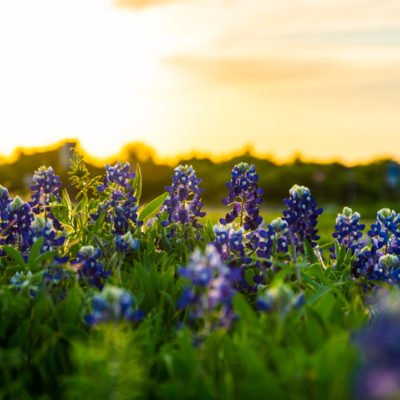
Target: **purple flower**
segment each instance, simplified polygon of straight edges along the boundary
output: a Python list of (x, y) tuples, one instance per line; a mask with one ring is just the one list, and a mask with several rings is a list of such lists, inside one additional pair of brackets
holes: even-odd
[(8, 190), (4, 187), (0, 185), (0, 219), (3, 219), (3, 215), (7, 216), (6, 215), (6, 213), (7, 207), (8, 205), (11, 201), (9, 197)]
[(117, 250), (121, 252), (122, 253), (126, 253), (129, 251), (134, 251), (138, 249), (140, 244), (138, 239), (137, 238), (133, 238), (131, 232), (127, 232), (127, 233), (121, 236), (122, 235), (116, 235), (115, 242)]
[(87, 281), (89, 285), (97, 287), (100, 290), (102, 290), (104, 286), (104, 280), (107, 279), (111, 272), (104, 270), (102, 263), (98, 261), (102, 256), (101, 250), (92, 246), (83, 246), (77, 255), (77, 260), (71, 261), (71, 264), (76, 265), (78, 270), (78, 273), (80, 280)]
[(267, 312), (274, 311), (281, 315), (281, 316), (285, 316), (290, 311), (302, 308), (305, 303), (304, 293), (300, 293), (296, 295), (290, 287), (284, 284), (280, 284), (279, 286), (268, 289), (258, 295), (256, 303), (259, 310), (263, 312)]
[(132, 181), (135, 176), (135, 172), (130, 172), (130, 165), (127, 161), (122, 167), (122, 164), (119, 160), (118, 163), (113, 166), (106, 164), (106, 174), (104, 177), (104, 184), (97, 187), (98, 191), (102, 192), (110, 186), (110, 182), (116, 184), (116, 185), (129, 191), (132, 186)]
[(383, 308), (379, 310), (377, 316), (372, 320), (370, 324), (360, 331), (355, 337), (355, 342), (360, 351), (360, 361), (358, 369), (355, 374), (354, 385), (354, 393), (357, 398), (364, 399), (394, 399), (400, 397), (400, 345), (399, 341), (400, 331), (400, 311), (398, 299), (394, 302), (389, 298), (389, 302)]
[(395, 211), (391, 210), (387, 208), (384, 208), (378, 211), (377, 216), (376, 224), (371, 224), (371, 230), (367, 232), (369, 236), (376, 239), (373, 244), (379, 249), (390, 244), (391, 239), (400, 237), (399, 223), (400, 221), (400, 214), (396, 214)]
[(207, 214), (201, 211), (201, 209), (204, 205), (200, 197), (203, 191), (199, 186), (201, 179), (196, 177), (196, 174), (192, 166), (184, 165), (180, 165), (174, 169), (174, 174), (172, 177), (172, 185), (165, 188), (166, 191), (169, 195), (161, 207), (159, 215), (164, 212), (168, 212), (168, 219), (162, 222), (162, 225), (166, 227), (172, 224), (181, 224), (185, 226), (191, 226), (198, 229), (203, 227), (199, 222), (199, 218), (203, 217)]
[(143, 319), (144, 315), (143, 310), (134, 310), (134, 301), (132, 295), (128, 292), (123, 290), (123, 289), (111, 286), (106, 286), (101, 294), (96, 294), (93, 299), (93, 312), (85, 316), (86, 323), (90, 325), (94, 325), (111, 321), (113, 322), (117, 322), (121, 320), (132, 321), (139, 321)]
[[(353, 255), (357, 249), (362, 249), (366, 244), (358, 240), (363, 236), (362, 232), (366, 225), (358, 223), (360, 219), (360, 215), (357, 211), (353, 213), (352, 209), (348, 207), (344, 207), (342, 214), (338, 213), (336, 220), (335, 231), (332, 235), (338, 242), (340, 246), (345, 245), (346, 248), (350, 250)], [(330, 250), (331, 252), (331, 258), (336, 258), (335, 250), (333, 246)]]
[(288, 210), (283, 211), (284, 217), (283, 219), (287, 222), (290, 233), (293, 237), (293, 240), (297, 250), (304, 253), (304, 240), (307, 240), (314, 248), (317, 244), (316, 241), (318, 239), (316, 226), (318, 222), (318, 216), (323, 212), (322, 208), (318, 208), (314, 199), (311, 195), (310, 190), (304, 186), (295, 185), (289, 190), (290, 196), (288, 199), (284, 199), (284, 203), (288, 206)]
[(188, 308), (190, 321), (203, 320), (206, 331), (216, 328), (229, 328), (235, 317), (232, 307), (232, 301), (235, 293), (233, 276), (229, 267), (224, 265), (218, 252), (213, 245), (208, 245), (204, 254), (197, 250), (190, 256), (189, 264), (185, 267), (180, 267), (178, 271), (183, 278), (190, 280), (191, 286), (184, 287), (183, 293), (178, 303), (179, 308)]
[(93, 221), (98, 219), (103, 210), (105, 213), (105, 221), (113, 224), (113, 233), (119, 235), (123, 235), (129, 231), (131, 224), (137, 225), (141, 224), (137, 220), (137, 213), (138, 207), (136, 198), (133, 194), (135, 189), (132, 185), (132, 181), (136, 174), (129, 171), (131, 165), (127, 162), (124, 166), (119, 162), (113, 167), (106, 165), (106, 174), (104, 178), (104, 184), (99, 186), (97, 189), (102, 195), (103, 201), (99, 204), (98, 209), (96, 214), (90, 214)]
[(41, 166), (34, 174), (32, 179), (34, 184), (30, 187), (33, 192), (31, 196), (32, 200), (30, 203), (33, 213), (38, 214), (44, 212), (46, 216), (52, 219), (56, 229), (62, 229), (62, 228), (58, 220), (52, 214), (49, 206), (52, 200), (51, 199), (52, 195), (60, 203), (59, 190), (62, 185), (59, 176), (55, 175), (52, 167)]
[(259, 207), (262, 202), (263, 189), (257, 187), (258, 176), (256, 173), (254, 165), (249, 166), (247, 163), (241, 163), (234, 166), (231, 173), (231, 181), (227, 183), (227, 185), (229, 192), (228, 198), (223, 198), (223, 204), (230, 205), (232, 209), (225, 217), (220, 219), (220, 223), (224, 225), (232, 223), (239, 218), (239, 225), (247, 231), (251, 231), (256, 230), (258, 226), (262, 223), (262, 218), (259, 214)]
[(24, 203), (17, 195), (11, 203), (10, 201), (2, 214), (2, 223), (1, 221), (2, 236), (0, 244), (14, 245), (19, 244), (19, 249), (24, 252), (29, 246), (29, 242), (31, 222), (33, 221), (33, 216), (30, 205), (28, 203)]

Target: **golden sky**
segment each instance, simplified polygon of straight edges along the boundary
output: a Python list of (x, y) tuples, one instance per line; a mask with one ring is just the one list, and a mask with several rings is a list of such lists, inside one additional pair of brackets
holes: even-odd
[(351, 162), (389, 155), (400, 158), (400, 0), (76, 0), (0, 0), (0, 154), (10, 154), (16, 146), (44, 146), (66, 138), (78, 138), (89, 153), (101, 157), (113, 155), (127, 142), (142, 141), (154, 147), (161, 156), (170, 157), (177, 153), (206, 152), (216, 155), (234, 151), (250, 143), (257, 153), (275, 155), (279, 160), (300, 152), (308, 158), (327, 160), (335, 158)]

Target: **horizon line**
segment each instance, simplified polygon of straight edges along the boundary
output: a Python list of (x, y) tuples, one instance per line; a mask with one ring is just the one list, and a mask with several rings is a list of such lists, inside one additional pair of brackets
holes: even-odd
[(283, 165), (292, 163), (298, 160), (305, 163), (328, 164), (338, 163), (347, 167), (351, 167), (369, 164), (377, 161), (388, 160), (399, 162), (400, 159), (393, 154), (379, 154), (363, 158), (354, 159), (353, 161), (347, 161), (338, 156), (322, 158), (304, 155), (301, 151), (294, 151), (291, 156), (284, 158), (280, 158), (270, 152), (257, 152), (252, 143), (246, 144), (239, 149), (229, 152), (216, 155), (209, 152), (200, 151), (192, 149), (184, 153), (180, 153), (173, 156), (163, 156), (159, 154), (155, 148), (151, 145), (142, 141), (134, 141), (125, 143), (118, 152), (105, 157), (96, 156), (87, 151), (81, 144), (80, 140), (76, 138), (66, 138), (45, 146), (32, 146), (28, 147), (20, 146), (14, 148), (10, 154), (0, 154), (0, 164), (13, 163), (20, 157), (21, 153), (28, 155), (55, 150), (69, 143), (75, 145), (75, 150), (84, 156), (84, 160), (98, 167), (110, 163), (117, 161), (122, 158), (130, 146), (135, 146), (142, 147), (150, 153), (149, 156), (156, 164), (166, 164), (172, 167), (178, 164), (180, 160), (199, 159), (208, 159), (214, 162), (223, 162), (239, 156), (248, 154), (253, 157), (263, 160), (268, 160), (278, 165)]

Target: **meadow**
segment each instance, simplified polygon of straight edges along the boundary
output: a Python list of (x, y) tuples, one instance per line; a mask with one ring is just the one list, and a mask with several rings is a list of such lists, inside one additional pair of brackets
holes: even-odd
[(400, 394), (400, 335), (398, 285), (400, 281), (400, 215), (388, 208), (375, 209), (376, 219), (371, 219), (371, 209), (365, 210), (366, 220), (348, 207), (330, 206), (324, 210), (318, 206), (308, 187), (297, 185), (287, 188), (287, 197), (280, 207), (263, 207), (262, 189), (258, 186), (259, 176), (253, 164), (237, 163), (226, 178), (224, 205), (207, 207), (202, 200), (202, 180), (190, 165), (178, 165), (165, 191), (151, 201), (141, 202), (143, 182), (139, 164), (134, 170), (129, 164), (106, 165), (103, 178), (91, 175), (82, 157), (75, 153), (68, 176), (77, 196), (71, 199), (52, 167), (42, 167), (33, 173), (30, 200), (11, 196), (6, 188), (0, 186), (0, 398), (9, 399), (243, 399), (303, 399), (398, 398)]

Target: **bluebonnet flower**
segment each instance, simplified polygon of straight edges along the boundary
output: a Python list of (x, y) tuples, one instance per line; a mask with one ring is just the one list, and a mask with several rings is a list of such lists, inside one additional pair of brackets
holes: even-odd
[(122, 253), (126, 253), (129, 251), (134, 251), (138, 249), (140, 244), (138, 239), (137, 238), (133, 238), (131, 232), (127, 232), (126, 234), (122, 235), (117, 235), (115, 239), (116, 249)]
[(215, 235), (215, 239), (213, 243), (215, 247), (220, 255), (223, 261), (228, 261), (234, 258), (245, 258), (244, 233), (243, 228), (235, 229), (231, 224), (223, 226), (214, 225), (213, 229)]
[(199, 188), (199, 184), (201, 183), (201, 178), (197, 178), (194, 170), (192, 166), (184, 165), (180, 165), (174, 169), (174, 173), (172, 177), (172, 185), (165, 188), (166, 192), (169, 194), (160, 209), (160, 214), (166, 211), (168, 214), (168, 219), (162, 222), (162, 226), (168, 226), (173, 223), (182, 224), (186, 226), (191, 226), (195, 228), (201, 228), (202, 226), (199, 222), (199, 218), (204, 217), (207, 213), (200, 211), (204, 204), (201, 200), (201, 195), (203, 192), (203, 188)]
[(280, 284), (279, 286), (268, 289), (258, 295), (256, 303), (259, 310), (265, 312), (275, 311), (282, 317), (292, 310), (302, 308), (305, 303), (304, 293), (300, 293), (296, 295), (290, 287), (284, 284)]
[(77, 260), (71, 261), (71, 264), (76, 265), (78, 270), (79, 278), (82, 280), (87, 281), (89, 285), (97, 287), (100, 290), (102, 290), (104, 286), (104, 280), (107, 279), (110, 274), (110, 272), (104, 269), (102, 263), (98, 261), (102, 256), (102, 251), (98, 248), (95, 249), (93, 246), (83, 246), (80, 250), (77, 255)]
[(278, 260), (283, 261), (287, 259), (289, 254), (289, 245), (290, 243), (288, 237), (288, 222), (281, 218), (275, 218), (268, 226), (262, 240), (258, 243), (257, 256), (267, 261), (259, 262), (260, 268), (272, 268), (274, 271), (276, 267), (267, 260), (273, 257)]
[(400, 397), (400, 311), (398, 298), (394, 301), (386, 298), (386, 304), (384, 307), (380, 306), (380, 310), (372, 320), (369, 325), (364, 328), (355, 335), (354, 340), (360, 351), (360, 362), (353, 379), (354, 384), (353, 391), (355, 397), (361, 399), (396, 399)]
[(38, 286), (37, 284), (32, 284), (31, 281), (32, 276), (33, 276), (31, 271), (29, 270), (26, 274), (24, 271), (16, 272), (10, 281), (10, 285), (18, 292), (24, 287), (29, 287), (29, 293), (31, 298), (35, 297)]
[[(251, 252), (255, 242), (259, 241), (261, 237), (255, 237), (256, 234), (254, 230), (251, 240), (246, 238), (244, 235), (244, 229), (242, 228), (235, 229), (231, 224), (223, 226), (214, 225), (215, 240), (211, 243), (216, 249), (221, 257), (222, 261), (226, 262), (231, 270), (232, 278), (235, 282), (235, 287), (240, 291), (254, 291), (256, 290), (254, 286), (248, 283), (245, 277), (246, 269), (252, 261), (252, 258), (246, 254), (248, 250)], [(258, 274), (253, 279), (255, 283), (259, 283)], [(250, 244), (248, 249), (245, 244)]]
[(43, 276), (43, 280), (46, 288), (48, 292), (52, 295), (53, 299), (62, 300), (66, 298), (68, 289), (72, 286), (76, 275), (75, 272), (67, 268), (60, 267), (57, 263), (52, 263), (46, 270)]
[(32, 179), (34, 184), (30, 187), (33, 192), (31, 196), (32, 200), (29, 204), (30, 204), (33, 213), (38, 214), (44, 212), (47, 217), (53, 220), (54, 227), (58, 230), (62, 230), (62, 226), (52, 213), (49, 206), (51, 202), (51, 197), (54, 196), (57, 201), (60, 202), (59, 191), (62, 185), (59, 176), (55, 175), (52, 167), (41, 166), (34, 174)]
[(239, 225), (247, 231), (250, 230), (256, 230), (258, 226), (262, 223), (262, 218), (259, 214), (259, 207), (262, 202), (263, 189), (257, 187), (258, 176), (255, 169), (254, 165), (249, 166), (247, 163), (241, 163), (234, 166), (231, 173), (231, 181), (227, 183), (227, 185), (229, 192), (228, 198), (223, 198), (223, 204), (232, 206), (232, 209), (225, 217), (220, 219), (220, 223), (224, 225), (234, 222), (239, 217)]
[(134, 310), (134, 301), (132, 295), (128, 292), (120, 288), (111, 286), (106, 286), (101, 294), (96, 294), (93, 298), (93, 313), (85, 316), (85, 320), (87, 324), (92, 325), (111, 321), (113, 322), (117, 322), (121, 320), (132, 321), (139, 321), (143, 319), (144, 315), (143, 310)]
[(200, 320), (204, 321), (206, 331), (216, 328), (229, 328), (235, 317), (232, 306), (232, 302), (235, 291), (234, 286), (234, 278), (229, 267), (224, 265), (219, 254), (213, 245), (208, 245), (204, 254), (197, 250), (190, 257), (189, 264), (185, 267), (180, 267), (178, 271), (181, 276), (191, 281), (191, 286), (185, 286), (182, 296), (178, 302), (179, 308), (187, 308), (190, 310), (189, 317), (192, 321)]
[[(396, 212), (387, 208), (384, 208), (378, 211), (377, 216), (376, 224), (371, 224), (371, 230), (367, 233), (373, 240), (373, 246), (379, 249), (385, 246), (388, 247), (392, 239), (394, 239), (396, 243), (400, 235), (399, 225), (400, 219), (400, 214), (396, 214)], [(400, 249), (395, 253), (400, 255)], [(397, 251), (397, 245), (396, 248)]]
[(287, 221), (290, 233), (293, 237), (294, 243), (298, 251), (304, 252), (304, 240), (307, 240), (314, 248), (317, 244), (316, 241), (318, 239), (316, 226), (318, 222), (318, 216), (322, 214), (323, 208), (318, 208), (314, 199), (311, 195), (310, 189), (304, 186), (295, 185), (289, 190), (290, 196), (288, 199), (284, 199), (284, 203), (288, 206), (289, 209), (283, 211), (285, 221)]
[(137, 203), (137, 199), (134, 195), (135, 188), (131, 185), (136, 173), (129, 172), (130, 166), (128, 162), (123, 166), (119, 161), (113, 168), (106, 164), (106, 172), (103, 185), (98, 186), (97, 190), (103, 194), (103, 202), (100, 203), (96, 214), (91, 214), (92, 220), (97, 220), (103, 210), (105, 213), (105, 221), (113, 223), (113, 234), (122, 235), (126, 233), (130, 230), (130, 224), (139, 225), (137, 212), (138, 208)]
[[(399, 280), (397, 274), (397, 267), (393, 267), (393, 263), (400, 255), (400, 238), (398, 225), (400, 217), (392, 210), (385, 208), (378, 211), (376, 224), (371, 224), (371, 230), (367, 232), (371, 239), (371, 245), (362, 249), (356, 249), (355, 252), (356, 257), (352, 269), (352, 273), (354, 277), (370, 280), (376, 280), (391, 284), (398, 284)], [(366, 288), (373, 287), (375, 285), (370, 285)], [(398, 256), (395, 258), (385, 256)]]
[(8, 205), (11, 201), (9, 197), (8, 190), (4, 187), (1, 184), (0, 187), (0, 219), (3, 219), (3, 215), (6, 216), (6, 212), (7, 208)]
[(12, 278), (11, 277), (10, 284), (14, 287), (19, 289), (20, 288), (21, 288), (25, 281), (29, 280), (32, 276), (32, 272), (30, 271), (29, 271), (25, 274), (24, 270), (19, 272), (16, 272)]
[(98, 191), (102, 192), (110, 186), (110, 182), (116, 184), (116, 185), (129, 191), (133, 187), (131, 182), (135, 177), (135, 172), (130, 172), (130, 165), (127, 161), (122, 167), (122, 164), (119, 160), (118, 163), (113, 166), (106, 164), (106, 174), (104, 177), (104, 184), (99, 186), (97, 189)]
[[(356, 249), (362, 249), (366, 244), (359, 240), (363, 236), (362, 232), (366, 225), (358, 223), (360, 219), (360, 215), (358, 212), (354, 212), (351, 208), (347, 207), (343, 207), (343, 212), (338, 214), (336, 220), (335, 231), (332, 235), (338, 242), (340, 246), (344, 245), (348, 249), (350, 249), (352, 255), (355, 253)], [(331, 253), (331, 258), (336, 258), (335, 249), (334, 247), (330, 248)]]
[[(42, 253), (50, 251), (54, 251), (58, 252), (58, 250), (64, 243), (66, 239), (64, 235), (57, 232), (54, 228), (52, 220), (44, 218), (38, 215), (35, 219), (31, 224), (30, 231), (24, 236), (30, 248), (39, 238), (43, 238), (43, 242), (40, 251)], [(68, 256), (60, 257), (59, 254), (56, 254), (53, 261), (53, 264), (65, 264), (68, 260)]]
[(7, 206), (5, 211), (3, 213), (1, 227), (3, 236), (0, 241), (0, 244), (19, 245), (19, 250), (24, 251), (28, 248), (29, 242), (29, 236), (31, 223), (33, 220), (33, 216), (30, 205), (28, 203), (24, 203), (17, 195)]

